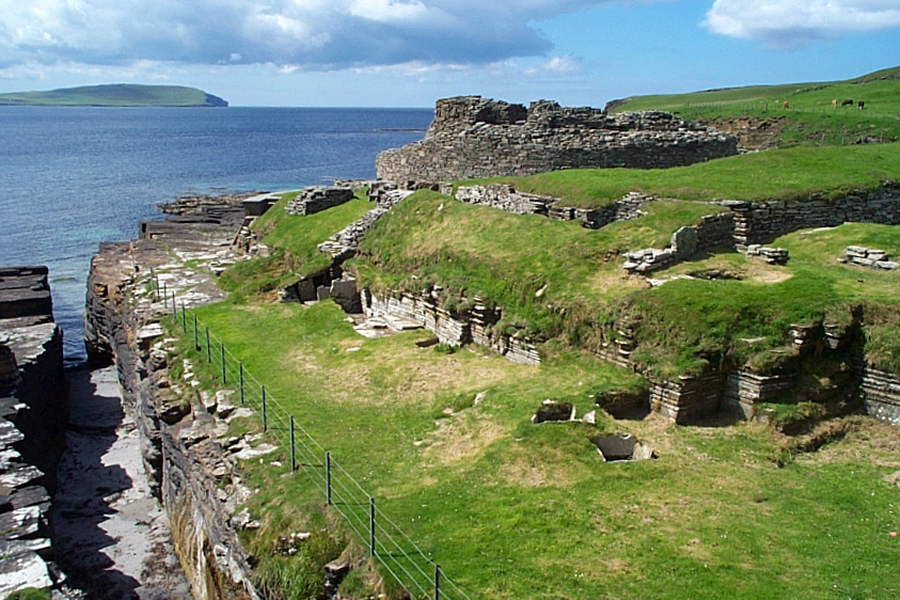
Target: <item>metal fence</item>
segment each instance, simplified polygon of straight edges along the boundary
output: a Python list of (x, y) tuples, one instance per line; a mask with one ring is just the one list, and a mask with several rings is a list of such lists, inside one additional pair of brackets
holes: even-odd
[(192, 341), (195, 354), (211, 366), (222, 387), (233, 387), (240, 405), (255, 410), (259, 420), (259, 427), (288, 451), (290, 472), (310, 477), (322, 492), (324, 501), (341, 515), (372, 558), (384, 569), (382, 576), (391, 578), (415, 600), (471, 600), (469, 596), (441, 570), (440, 566), (389, 518), (374, 496), (364, 489), (330, 452), (304, 429), (301, 423), (243, 364), (193, 311), (186, 309), (184, 303), (178, 304), (175, 292), (160, 288), (154, 276), (153, 286), (157, 300), (164, 302), (175, 323), (174, 330), (180, 330), (188, 341)]

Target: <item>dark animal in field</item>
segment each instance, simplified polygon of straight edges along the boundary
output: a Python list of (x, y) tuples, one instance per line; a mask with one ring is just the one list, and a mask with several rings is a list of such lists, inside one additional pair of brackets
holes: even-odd
[(787, 101), (786, 100), (783, 104), (783, 108), (785, 109), (789, 109), (790, 107), (790, 103)]
[(854, 103), (855, 102), (851, 99), (846, 99), (841, 102), (841, 106), (852, 106)]
[(863, 101), (859, 101), (858, 103), (858, 107), (861, 111), (862, 110), (865, 108), (865, 102)]

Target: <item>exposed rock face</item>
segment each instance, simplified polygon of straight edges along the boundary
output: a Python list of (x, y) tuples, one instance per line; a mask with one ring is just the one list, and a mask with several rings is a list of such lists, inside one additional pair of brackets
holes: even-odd
[(212, 440), (202, 419), (191, 417), (204, 414), (206, 409), (187, 410), (167, 382), (167, 364), (159, 318), (173, 310), (169, 299), (148, 291), (152, 280), (150, 269), (156, 269), (156, 278), (189, 307), (225, 297), (208, 274), (185, 267), (171, 258), (172, 252), (183, 261), (200, 260), (208, 264), (225, 264), (237, 259), (229, 246), (244, 214), (233, 214), (231, 210), (218, 210), (153, 226), (152, 230), (165, 235), (151, 235), (151, 228), (145, 227), (147, 237), (127, 243), (104, 244), (93, 261), (88, 287), (86, 330), (92, 359), (114, 359), (127, 408), (133, 414), (142, 440), (143, 458), (153, 492), (165, 508), (171, 522), (174, 547), (195, 597), (215, 600), (259, 598), (250, 578), (249, 562), (231, 525), (224, 501), (241, 495), (229, 492), (231, 482), (220, 489), (210, 471), (226, 450)]
[(528, 107), (474, 96), (443, 99), (437, 102), (434, 120), (423, 140), (399, 149), (388, 150), (377, 157), (376, 166), (379, 178), (397, 181), (441, 181), (489, 176), (526, 175), (557, 169), (611, 167), (659, 168), (690, 164), (737, 153), (736, 138), (732, 135), (687, 122), (667, 113), (657, 112), (629, 113), (610, 115), (599, 109), (562, 107), (553, 101), (535, 101)]
[(56, 571), (51, 565), (55, 557), (50, 538), (49, 522), (50, 496), (56, 485), (56, 468), (64, 443), (63, 433), (67, 418), (65, 399), (66, 385), (63, 370), (62, 333), (53, 321), (46, 267), (0, 268), (0, 596), (5, 597), (16, 590), (28, 587), (45, 588), (54, 584)]

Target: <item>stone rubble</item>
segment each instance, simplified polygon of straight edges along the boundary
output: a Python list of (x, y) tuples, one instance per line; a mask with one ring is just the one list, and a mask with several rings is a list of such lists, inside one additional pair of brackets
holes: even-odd
[(764, 247), (758, 244), (752, 244), (746, 247), (745, 254), (749, 257), (755, 257), (760, 259), (771, 265), (786, 265), (789, 259), (789, 250), (782, 248), (778, 248)]
[(877, 249), (873, 249), (857, 246), (848, 246), (839, 261), (843, 263), (883, 270), (895, 270), (900, 269), (900, 263), (889, 260), (889, 256), (885, 251)]

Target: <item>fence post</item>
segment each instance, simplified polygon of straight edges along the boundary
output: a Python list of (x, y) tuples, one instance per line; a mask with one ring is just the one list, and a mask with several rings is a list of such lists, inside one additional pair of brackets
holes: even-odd
[(242, 406), (245, 404), (244, 375), (243, 366), (242, 362), (239, 362), (239, 386), (240, 402)]
[(187, 330), (186, 310), (185, 306), (183, 301), (182, 300), (181, 305), (182, 322), (183, 330), (184, 334), (187, 334), (188, 328)]
[(261, 386), (261, 393), (262, 403), (261, 407), (262, 427), (264, 432), (267, 431), (267, 401), (266, 390), (264, 386)]
[[(168, 294), (167, 289), (167, 284), (164, 280), (163, 284), (163, 288), (162, 299), (164, 302), (167, 301)], [(159, 301), (159, 295), (156, 300)]]
[(434, 600), (441, 600), (441, 579), (442, 573), (441, 568), (439, 564), (435, 564), (434, 587)]
[(205, 327), (206, 347), (207, 360), (210, 364), (212, 361), (211, 351), (210, 336), (209, 327), (207, 326)]
[(151, 268), (151, 274), (153, 279), (154, 287), (154, 295), (155, 301), (159, 302), (159, 281), (158, 276)]
[(177, 320), (177, 308), (176, 295), (174, 291), (173, 291), (171, 295), (172, 300), (172, 304), (173, 318), (174, 316)]
[(290, 455), (291, 472), (295, 472), (297, 467), (296, 463), (295, 440), (295, 421), (292, 415), (289, 417), (290, 431), (290, 449), (291, 457)]
[(226, 366), (226, 359), (225, 354), (224, 343), (220, 341), (221, 372), (222, 374), (222, 384), (225, 385), (227, 384)]
[(332, 495), (331, 474), (331, 452), (326, 450), (325, 459), (325, 468), (326, 490), (326, 499), (329, 506), (333, 505)]
[(193, 313), (194, 343), (195, 351), (199, 351), (200, 347), (199, 342), (199, 332), (198, 319), (196, 313)]
[(369, 515), (370, 537), (370, 556), (376, 556), (376, 546), (375, 523), (375, 502), (374, 497), (369, 497)]

